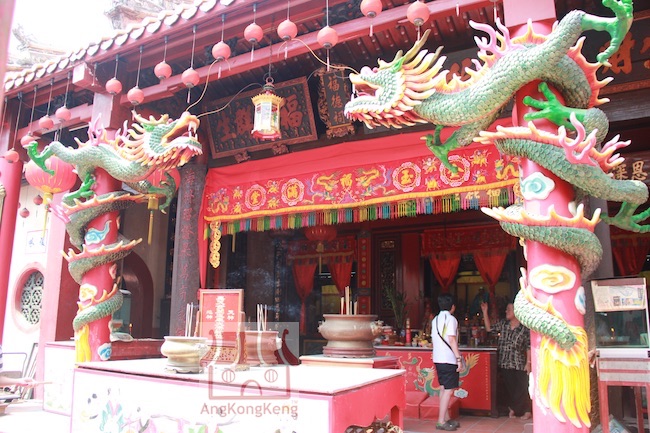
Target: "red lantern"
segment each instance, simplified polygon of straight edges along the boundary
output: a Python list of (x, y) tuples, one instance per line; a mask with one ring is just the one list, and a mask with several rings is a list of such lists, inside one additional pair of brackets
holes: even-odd
[(5, 160), (9, 163), (14, 163), (18, 161), (20, 157), (17, 151), (13, 150), (15, 149), (10, 149), (10, 150), (6, 152), (4, 156)]
[(20, 141), (22, 146), (26, 146), (33, 142), (34, 141), (36, 141), (36, 138), (31, 135), (31, 132), (26, 135), (22, 137)]
[(111, 78), (113, 79), (108, 80), (105, 86), (106, 91), (113, 96), (122, 92), (122, 85), (120, 81), (116, 78)]
[(277, 32), (278, 36), (285, 41), (288, 41), (296, 37), (298, 33), (298, 30), (296, 24), (290, 20), (286, 19), (278, 25)]
[(262, 39), (264, 35), (263, 30), (259, 25), (254, 22), (248, 25), (245, 29), (244, 34), (244, 38), (248, 41), (253, 45), (257, 43)]
[(43, 203), (43, 199), (40, 195), (36, 195), (33, 199), (33, 203), (38, 206), (42, 204)]
[(71, 118), (71, 113), (69, 109), (65, 106), (63, 106), (56, 110), (55, 114), (56, 118), (63, 122), (69, 121)]
[(328, 50), (335, 46), (338, 42), (338, 35), (335, 29), (329, 26), (325, 26), (318, 32), (317, 36), (317, 40), (320, 45), (324, 48)]
[(54, 122), (48, 115), (41, 117), (39, 120), (39, 127), (40, 127), (45, 130), (49, 130), (53, 128), (54, 124)]
[[(157, 170), (151, 173), (146, 180), (154, 187), (161, 187), (163, 182), (167, 182), (167, 173), (173, 177), (175, 184), (175, 189), (178, 189), (180, 182), (180, 174), (176, 168), (173, 168), (169, 170)], [(148, 209), (150, 212), (149, 219), (148, 242), (149, 246), (152, 242), (153, 228), (153, 219), (154, 211), (159, 209), (159, 196), (155, 194), (148, 194)]]
[(127, 98), (132, 105), (137, 105), (141, 104), (144, 100), (144, 93), (140, 88), (136, 86), (129, 90), (127, 94)]
[(324, 242), (328, 242), (332, 241), (336, 238), (337, 234), (337, 230), (335, 226), (330, 225), (328, 226), (323, 225), (321, 226), (317, 226), (309, 227), (305, 229), (305, 234), (307, 238), (311, 241), (317, 242), (316, 250), (319, 254), (319, 273), (322, 273), (322, 254), (324, 251)]
[(30, 211), (26, 208), (22, 208), (19, 213), (19, 214), (22, 218), (26, 218), (30, 215)]
[(215, 59), (219, 62), (229, 59), (231, 55), (231, 50), (228, 44), (227, 45), (224, 41), (220, 41), (212, 47), (212, 54)]
[(407, 12), (407, 19), (417, 27), (419, 32), (419, 27), (423, 25), (429, 18), (430, 14), (428, 7), (421, 1), (417, 0), (408, 7)]
[(182, 77), (182, 81), (186, 86), (188, 88), (192, 88), (198, 84), (200, 80), (200, 79), (199, 75), (197, 71), (190, 67), (183, 72)]
[(159, 63), (154, 67), (154, 73), (159, 80), (162, 81), (165, 79), (169, 78), (172, 74), (172, 70), (171, 66), (164, 61), (163, 61)]
[[(363, 15), (371, 19), (374, 18), (380, 14), (382, 10), (382, 4), (381, 0), (363, 0), (361, 3), (360, 8)], [(369, 36), (373, 36), (373, 26), (371, 21)]]
[(44, 202), (47, 206), (53, 195), (70, 189), (75, 185), (77, 178), (72, 165), (63, 161), (59, 158), (55, 156), (50, 156), (45, 163), (47, 168), (54, 171), (54, 175), (45, 172), (32, 161), (28, 162), (25, 166), (25, 177), (28, 183), (44, 193)]

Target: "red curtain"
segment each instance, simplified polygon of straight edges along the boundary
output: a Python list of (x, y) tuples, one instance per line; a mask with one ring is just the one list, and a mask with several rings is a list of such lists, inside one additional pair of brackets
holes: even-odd
[(306, 322), (306, 308), (305, 301), (313, 289), (314, 279), (314, 275), (317, 263), (311, 263), (308, 261), (303, 262), (296, 260), (293, 264), (293, 275), (297, 293), (301, 300), (300, 326), (299, 324), (300, 334), (305, 334)]
[(642, 270), (647, 256), (650, 249), (650, 237), (644, 236), (620, 238), (612, 241), (612, 252), (621, 276), (629, 276), (638, 275)]
[(351, 272), (353, 263), (350, 259), (349, 261), (344, 260), (337, 262), (331, 261), (327, 264), (330, 271), (332, 279), (338, 290), (339, 294), (343, 295), (345, 288), (350, 285), (351, 277)]
[(496, 250), (476, 251), (473, 253), (473, 257), (478, 270), (482, 278), (489, 285), (490, 301), (490, 318), (495, 321), (498, 315), (497, 309), (495, 288), (500, 276), (509, 250), (498, 249)]
[(461, 254), (451, 254), (448, 253), (444, 254), (432, 254), (429, 258), (430, 265), (437, 280), (442, 288), (442, 292), (444, 293), (448, 292), (448, 287), (455, 279), (461, 258)]

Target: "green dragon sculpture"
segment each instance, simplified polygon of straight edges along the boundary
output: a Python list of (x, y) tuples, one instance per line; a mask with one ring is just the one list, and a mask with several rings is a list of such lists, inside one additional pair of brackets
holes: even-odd
[[(517, 204), (505, 209), (482, 209), (498, 220), (505, 231), (512, 235), (548, 246), (575, 258), (584, 278), (593, 272), (601, 260), (602, 248), (593, 231), (599, 219), (627, 230), (647, 233), (650, 227), (642, 224), (650, 215), (650, 210), (635, 215), (637, 208), (648, 200), (648, 188), (640, 181), (614, 179), (609, 173), (624, 160), (616, 152), (629, 144), (616, 137), (601, 146), (609, 127), (605, 113), (594, 107), (608, 101), (599, 97), (599, 92), (610, 80), (598, 80), (595, 73), (620, 46), (632, 23), (632, 0), (602, 0), (615, 13), (614, 18), (602, 18), (579, 11), (569, 12), (548, 35), (537, 34), (529, 23), (526, 34), (511, 38), (508, 29), (497, 22), (500, 33), (485, 24), (471, 23), (472, 27), (487, 33), (489, 38), (475, 39), (480, 50), (474, 68), (466, 71), (471, 78), (463, 82), (458, 76), (447, 80), (440, 51), (430, 52), (424, 48), (428, 30), (405, 55), (400, 51), (391, 62), (380, 61), (377, 69), (364, 68), (357, 74), (350, 74), (355, 93), (344, 109), (347, 117), (364, 122), (370, 128), (381, 126), (398, 128), (424, 123), (436, 124), (435, 132), (424, 137), (427, 146), (449, 171), (456, 172), (457, 168), (448, 161), (449, 152), (476, 141), (495, 144), (500, 152), (531, 161), (575, 188), (575, 201), (567, 204), (572, 217), (560, 216), (551, 204), (546, 215), (539, 215)], [(578, 287), (580, 278), (567, 267), (544, 264), (522, 274), (521, 287), (515, 302), (515, 313), (521, 322), (542, 336), (535, 375), (536, 398), (542, 408), (549, 408), (554, 417), (562, 423), (567, 420), (577, 428), (590, 425), (589, 374), (586, 333), (581, 326), (572, 326), (553, 304), (553, 294), (574, 294), (575, 311), (584, 315), (584, 288)], [(525, 96), (522, 102), (533, 110), (524, 116), (526, 127), (498, 128), (496, 132), (486, 131), (521, 87), (539, 81), (540, 100)], [(522, 175), (521, 189), (525, 200), (546, 200), (555, 187), (553, 181), (540, 172), (528, 173)], [(607, 31), (611, 38), (609, 46), (597, 56), (597, 63), (589, 63), (581, 53), (583, 41), (582, 33), (587, 30)], [(623, 203), (617, 215), (612, 218), (596, 210), (590, 220), (584, 216), (584, 206), (576, 203), (588, 195)], [(559, 127), (553, 132), (539, 130), (532, 121), (545, 118)], [(445, 143), (440, 139), (442, 127), (459, 127)], [(544, 303), (536, 299), (533, 288), (550, 294)], [(553, 87), (565, 99), (562, 104), (549, 87)]]
[[(119, 228), (119, 216), (115, 222), (107, 215), (147, 200), (148, 195), (165, 196), (165, 201), (159, 209), (164, 210), (175, 193), (176, 187), (173, 177), (166, 172), (166, 180), (156, 187), (146, 180), (156, 170), (166, 171), (183, 165), (196, 155), (202, 154), (202, 148), (196, 137), (199, 121), (197, 117), (186, 112), (177, 120), (170, 120), (168, 115), (146, 119), (133, 112), (135, 122), (129, 130), (125, 121), (124, 134), (118, 131), (114, 140), (107, 140), (107, 131), (97, 126), (98, 119), (89, 126), (89, 142), (83, 143), (77, 140), (78, 148), (69, 147), (59, 142), (51, 142), (39, 154), (36, 141), (27, 146), (28, 155), (43, 170), (54, 175), (45, 165), (45, 160), (54, 155), (74, 166), (83, 183), (78, 189), (64, 196), (61, 205), (51, 211), (64, 221), (71, 242), (80, 252), (70, 251), (64, 253), (71, 275), (80, 286), (78, 311), (73, 323), (77, 345), (77, 361), (90, 360), (93, 354), (89, 342), (89, 324), (111, 315), (120, 308), (123, 300), (118, 287), (116, 262), (128, 255), (141, 239), (129, 241), (117, 232)], [(120, 190), (96, 195), (96, 169), (103, 169), (113, 178), (126, 184), (138, 193)], [(88, 277), (88, 272), (104, 265), (109, 265), (109, 276), (113, 283), (111, 290), (100, 288), (101, 283)], [(110, 359), (110, 344), (105, 343), (95, 349), (100, 353), (100, 359)], [(114, 232), (115, 242), (106, 243), (111, 237), (109, 232)], [(101, 228), (88, 227), (93, 222)]]

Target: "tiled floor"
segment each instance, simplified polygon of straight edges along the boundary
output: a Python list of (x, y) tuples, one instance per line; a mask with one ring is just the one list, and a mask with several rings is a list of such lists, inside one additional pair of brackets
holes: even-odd
[[(526, 431), (532, 432), (532, 420), (525, 421), (518, 418), (499, 417), (499, 418), (468, 416), (461, 415), (459, 419), (461, 426), (456, 433), (464, 433), (468, 432), (475, 433), (524, 433), (527, 422), (530, 426)], [(428, 433), (439, 432), (436, 429), (436, 422), (432, 420), (405, 419), (404, 428), (404, 433)]]
[[(46, 431), (50, 433), (69, 433), (69, 417), (42, 411), (42, 402), (31, 400), (8, 405), (6, 415), (0, 415), (0, 433), (14, 433)], [(474, 433), (524, 433), (525, 424), (532, 422), (518, 419), (510, 419), (506, 417), (496, 418), (468, 416), (460, 416), (461, 427), (456, 432), (461, 433), (469, 432)], [(404, 433), (430, 433), (437, 432), (435, 422), (431, 420), (405, 419), (404, 426)]]

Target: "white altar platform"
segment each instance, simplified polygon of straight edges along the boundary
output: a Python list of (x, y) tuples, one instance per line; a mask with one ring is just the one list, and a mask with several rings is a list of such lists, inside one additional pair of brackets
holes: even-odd
[(402, 427), (405, 402), (403, 370), (366, 369), (338, 367), (302, 366), (286, 366), (252, 367), (247, 371), (237, 371), (225, 365), (209, 366), (200, 374), (179, 374), (165, 370), (166, 359), (131, 360), (82, 363), (75, 369), (74, 377), (71, 432), (106, 431), (159, 431), (172, 432), (203, 431), (220, 431), (224, 433), (247, 433), (255, 431), (310, 433), (343, 433), (349, 425), (367, 426), (377, 419), (385, 419)]

